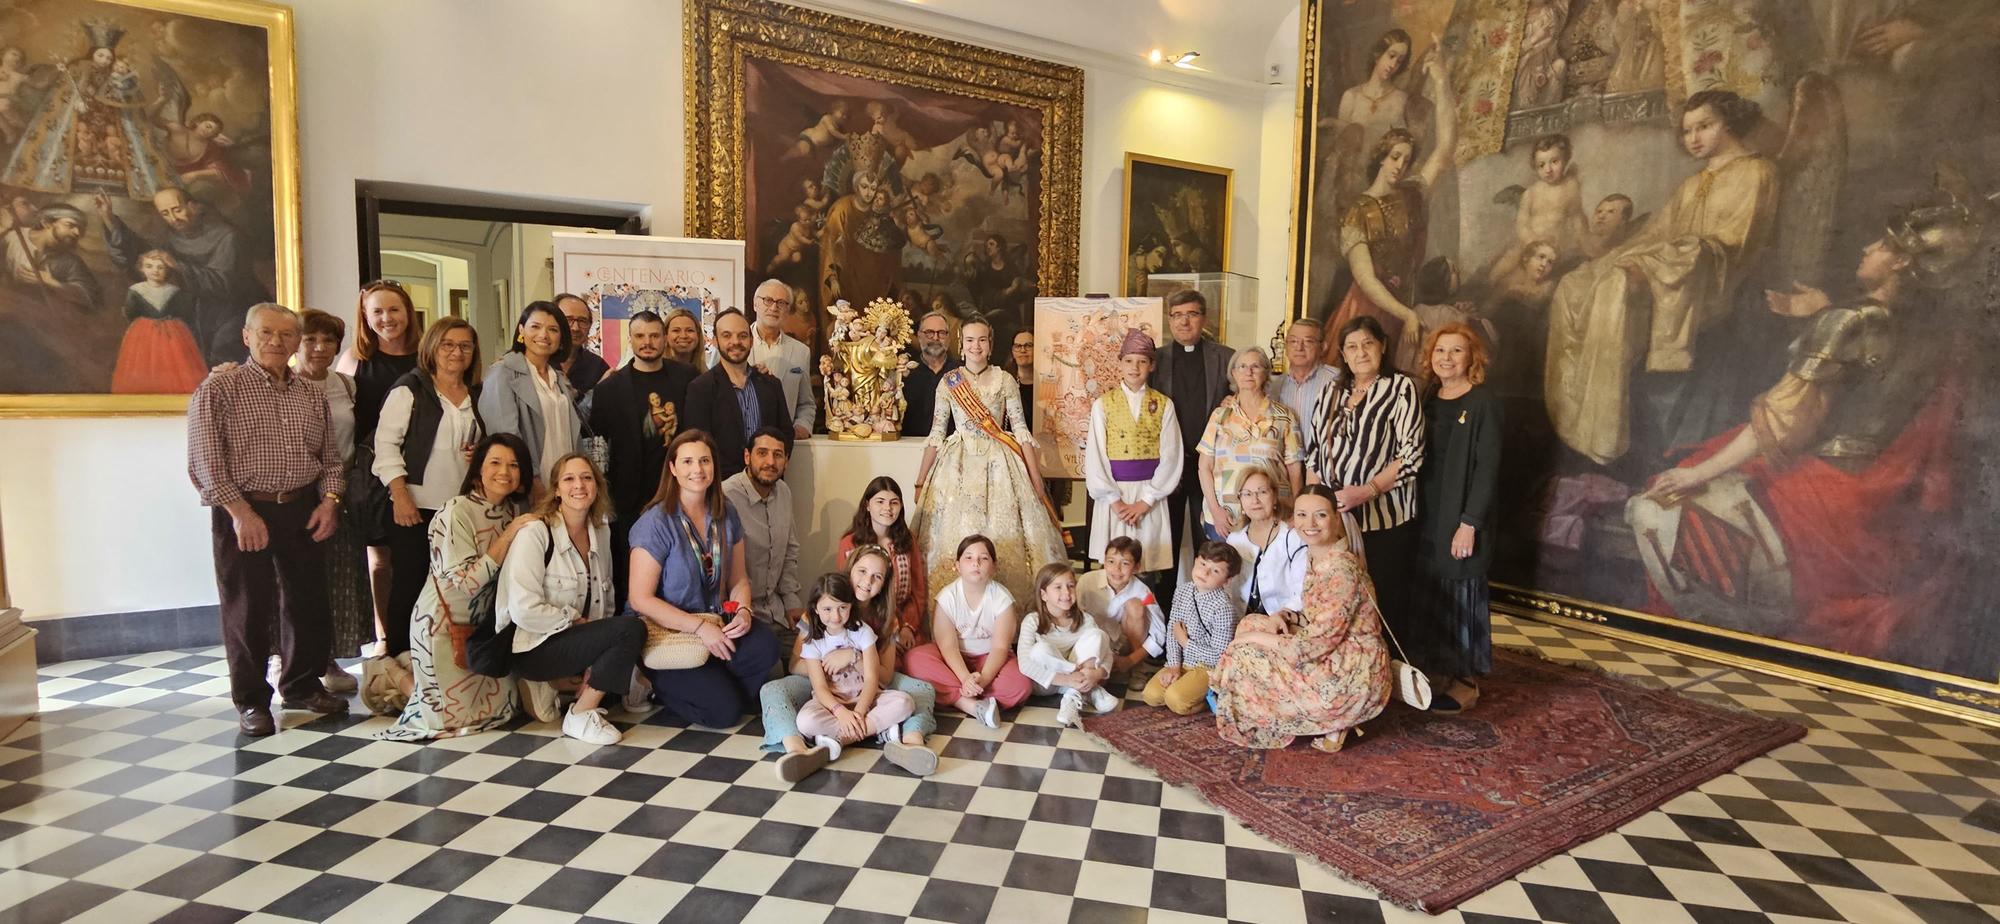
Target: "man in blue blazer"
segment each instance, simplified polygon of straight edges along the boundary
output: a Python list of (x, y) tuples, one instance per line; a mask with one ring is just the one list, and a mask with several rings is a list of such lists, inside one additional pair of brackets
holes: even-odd
[(716, 444), (716, 477), (723, 480), (743, 470), (746, 448), (757, 429), (772, 425), (787, 434), (786, 449), (788, 456), (792, 449), (793, 419), (785, 403), (783, 388), (777, 379), (748, 365), (753, 337), (750, 322), (738, 308), (721, 311), (714, 324), (714, 339), (719, 363), (690, 382), (682, 429), (699, 429), (708, 433)]

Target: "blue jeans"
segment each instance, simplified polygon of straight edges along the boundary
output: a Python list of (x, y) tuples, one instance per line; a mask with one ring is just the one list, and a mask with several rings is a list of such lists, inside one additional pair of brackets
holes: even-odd
[(749, 632), (736, 640), (734, 656), (728, 661), (713, 657), (699, 667), (679, 670), (644, 670), (653, 687), (654, 700), (691, 724), (712, 728), (728, 728), (736, 725), (758, 700), (759, 688), (779, 658), (778, 644), (769, 626), (754, 623)]
[[(812, 699), (812, 686), (809, 678), (796, 674), (789, 674), (781, 678), (765, 683), (760, 691), (763, 721), (766, 733), (763, 750), (782, 753), (786, 737), (799, 734), (797, 727), (797, 710)], [(935, 691), (929, 683), (909, 677), (899, 672), (893, 676), (886, 688), (907, 693), (915, 702), (916, 710), (901, 726), (905, 736), (913, 731), (926, 738), (935, 731)]]

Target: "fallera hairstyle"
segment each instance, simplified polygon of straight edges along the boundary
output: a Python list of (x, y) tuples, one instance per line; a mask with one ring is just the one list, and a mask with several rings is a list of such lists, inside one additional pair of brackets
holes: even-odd
[(851, 618), (859, 607), (852, 582), (844, 572), (828, 572), (815, 581), (806, 598), (806, 616), (802, 623), (802, 628), (810, 640), (816, 641), (826, 637), (830, 632), (817, 610), (822, 599), (828, 598), (849, 606)]
[(317, 309), (307, 308), (299, 312), (302, 322), (302, 337), (308, 337), (317, 335), (331, 337), (337, 345), (344, 340), (345, 322), (337, 316)]
[(1374, 181), (1386, 159), (1398, 144), (1408, 145), (1410, 149), (1410, 161), (1414, 164), (1418, 159), (1421, 149), (1414, 135), (1405, 129), (1393, 128), (1386, 132), (1371, 151), (1366, 174), (1370, 183)]
[(1170, 313), (1174, 307), (1190, 303), (1194, 304), (1205, 314), (1208, 309), (1206, 299), (1199, 291), (1192, 289), (1185, 289), (1171, 295), (1167, 302), (1167, 309)]
[(483, 373), (480, 345), (476, 329), (462, 318), (446, 316), (427, 329), (420, 343), (417, 359), (417, 366), (425, 376), (435, 381), (438, 369), (438, 357), (446, 335), (453, 330), (464, 330), (472, 337), (472, 352), (463, 378), (468, 387), (479, 384)]
[(1383, 33), (1370, 48), (1367, 58), (1368, 70), (1371, 76), (1378, 62), (1395, 44), (1403, 44), (1406, 49), (1405, 56), (1399, 63), (1396, 71), (1388, 76), (1391, 81), (1408, 69), (1414, 48), (1414, 44), (1409, 34), (1403, 29), (1392, 29)]
[[(873, 523), (868, 510), (868, 502), (876, 495), (885, 492), (893, 493), (901, 502), (903, 493), (898, 482), (890, 476), (877, 476), (868, 482), (860, 496), (860, 504), (844, 537), (850, 537), (857, 547), (877, 542)], [(900, 505), (897, 519), (889, 527), (886, 535), (891, 551), (906, 554), (912, 551), (915, 537), (906, 522), (906, 508)]]
[(1239, 390), (1234, 378), (1234, 373), (1238, 362), (1247, 357), (1255, 357), (1260, 361), (1264, 374), (1264, 387), (1267, 393), (1271, 376), (1271, 361), (1267, 352), (1261, 346), (1253, 346), (1237, 350), (1232, 357), (1228, 365), (1229, 373), (1229, 389), (1231, 394), (1238, 394)]
[(989, 557), (997, 558), (997, 550), (993, 541), (984, 535), (975, 533), (964, 538), (958, 545), (953, 560), (964, 556), (967, 551), (975, 545), (983, 545), (986, 549)]
[(856, 609), (859, 618), (880, 636), (879, 641), (893, 644), (886, 630), (897, 611), (897, 601), (895, 595), (894, 564), (892, 555), (878, 544), (857, 545), (850, 556), (844, 571), (851, 581), (853, 570), (862, 559), (872, 557), (881, 560), (884, 571), (883, 589), (872, 599), (858, 602)]
[(1414, 303), (1427, 305), (1444, 303), (1454, 295), (1452, 280), (1456, 268), (1450, 258), (1441, 255), (1430, 258), (1420, 268), (1415, 276)]
[(1223, 541), (1206, 541), (1196, 553), (1196, 558), (1214, 563), (1223, 564), (1227, 569), (1228, 577), (1233, 578), (1240, 573), (1242, 565), (1242, 557), (1234, 547)]
[[(667, 350), (667, 357), (686, 362), (698, 371), (706, 371), (706, 338), (703, 333), (699, 319), (694, 313), (684, 308), (672, 308), (660, 319), (664, 328), (670, 331), (674, 320), (681, 317), (687, 318), (694, 327), (695, 342), (692, 348), (692, 355), (686, 360), (680, 360), (674, 356), (670, 345)], [(635, 314), (633, 322), (640, 318)], [(641, 312), (646, 315), (651, 312)]]
[(1706, 90), (1690, 95), (1680, 109), (1683, 117), (1705, 106), (1710, 108), (1722, 122), (1727, 131), (1739, 141), (1747, 140), (1757, 126), (1762, 114), (1760, 105), (1729, 90)]
[(1537, 138), (1532, 147), (1529, 160), (1531, 168), (1536, 158), (1544, 151), (1553, 150), (1559, 150), (1565, 162), (1573, 160), (1573, 150), (1571, 141), (1567, 135), (1558, 133), (1544, 135)]
[(161, 249), (154, 249), (141, 253), (136, 264), (142, 266), (146, 260), (155, 260), (163, 264), (168, 270), (169, 279), (179, 281), (182, 277), (182, 269), (178, 260), (168, 251)]
[(550, 357), (550, 362), (558, 364), (567, 361), (574, 347), (572, 335), (566, 318), (552, 301), (538, 300), (529, 303), (520, 311), (515, 327), (515, 336), (510, 346), (512, 352), (525, 353), (525, 343), (520, 331), (534, 314), (539, 313), (548, 315), (559, 331), (559, 345), (555, 353)]
[(1399, 370), (1395, 369), (1389, 350), (1389, 342), (1379, 322), (1372, 316), (1360, 315), (1341, 325), (1336, 343), (1339, 359), (1336, 366), (1340, 373), (1340, 382), (1352, 383), (1352, 371), (1348, 368), (1344, 353), (1344, 347), (1350, 334), (1363, 330), (1383, 346), (1383, 356), (1380, 362), (1379, 376), (1386, 377), (1398, 374)]
[(1111, 553), (1116, 552), (1126, 556), (1136, 564), (1143, 560), (1143, 543), (1135, 537), (1129, 536), (1118, 536), (1108, 539), (1104, 555), (1108, 557)]
[(958, 326), (957, 337), (962, 340), (966, 329), (977, 326), (986, 328), (990, 338), (994, 333), (994, 325), (982, 315), (975, 315)]
[[(1067, 562), (1050, 562), (1038, 571), (1035, 580), (1035, 611), (1050, 621), (1047, 625), (1052, 628), (1066, 628), (1077, 631), (1088, 625), (1087, 618), (1073, 596), (1069, 611), (1060, 613), (1048, 610), (1043, 596), (1048, 587), (1061, 577), (1068, 577), (1075, 581), (1075, 572)], [(1057, 626), (1053, 620), (1062, 620), (1063, 626)]]
[[(713, 439), (703, 430), (689, 429), (681, 431), (667, 446), (667, 459), (661, 473), (658, 487), (653, 497), (646, 505), (647, 509), (658, 505), (669, 517), (680, 512), (680, 487), (671, 467), (682, 448), (693, 443), (699, 443), (707, 448), (713, 460), (716, 451)], [(704, 504), (711, 522), (721, 522), (726, 516), (726, 504), (719, 479), (713, 479), (707, 490)]]
[(408, 319), (405, 337), (413, 351), (422, 340), (423, 323), (407, 290), (397, 281), (386, 279), (380, 279), (363, 286), (358, 294), (356, 312), (358, 331), (353, 351), (357, 359), (364, 360), (372, 358), (381, 348), (378, 336), (367, 323), (365, 304), (368, 296), (378, 291), (389, 291), (401, 300)]
[(596, 486), (596, 492), (586, 519), (592, 523), (609, 523), (611, 512), (608, 487), (601, 471), (589, 456), (580, 452), (571, 452), (560, 457), (549, 467), (546, 483), (548, 487), (548, 493), (535, 508), (534, 513), (552, 525), (560, 518), (562, 496), (559, 487), (560, 475), (570, 462), (580, 460), (585, 464)]
[(1466, 377), (1471, 384), (1478, 385), (1485, 381), (1489, 357), (1484, 341), (1467, 325), (1461, 322), (1452, 322), (1433, 331), (1425, 340), (1422, 355), (1422, 361), (1425, 378), (1435, 382), (1436, 378), (1429, 365), (1432, 353), (1443, 336), (1456, 334), (1467, 343)]
[(506, 448), (512, 452), (520, 471), (515, 490), (503, 498), (485, 500), (496, 505), (504, 504), (507, 510), (517, 512), (527, 507), (531, 498), (532, 474), (528, 469), (530, 452), (525, 442), (517, 435), (505, 432), (490, 434), (480, 440), (474, 447), (467, 473), (459, 489), (459, 495), (475, 495), (482, 487), (481, 469), (487, 457), (495, 447)]
[(1237, 480), (1237, 490), (1239, 495), (1253, 478), (1261, 478), (1265, 480), (1272, 495), (1273, 518), (1281, 522), (1289, 516), (1288, 505), (1278, 489), (1277, 475), (1266, 465), (1254, 463), (1246, 467), (1243, 475)]

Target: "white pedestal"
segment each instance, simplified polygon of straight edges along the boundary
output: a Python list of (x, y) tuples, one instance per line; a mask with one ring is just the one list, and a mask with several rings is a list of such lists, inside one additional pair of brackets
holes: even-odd
[(926, 442), (920, 438), (907, 438), (892, 442), (837, 441), (820, 435), (796, 442), (786, 480), (792, 490), (794, 519), (800, 545), (800, 583), (807, 586), (821, 574), (833, 569), (840, 536), (849, 528), (867, 482), (881, 474), (897, 479), (903, 490), (907, 517), (910, 513), (915, 480)]

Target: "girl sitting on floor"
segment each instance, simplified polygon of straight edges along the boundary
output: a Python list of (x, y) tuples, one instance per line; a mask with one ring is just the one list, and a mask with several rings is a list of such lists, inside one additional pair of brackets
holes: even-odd
[(994, 581), (996, 552), (992, 540), (976, 533), (959, 542), (955, 559), (958, 577), (937, 596), (933, 625), (933, 641), (910, 651), (905, 667), (909, 674), (932, 685), (939, 701), (949, 702), (990, 728), (999, 728), (999, 709), (1015, 707), (1029, 696), (1033, 687), (1017, 666), (1012, 651), (1017, 627), (1016, 602), (1005, 586)]
[(807, 600), (808, 615), (799, 628), (804, 636), (800, 653), (813, 688), (813, 699), (798, 714), (798, 729), (828, 751), (829, 760), (837, 760), (843, 746), (874, 734), (886, 745), (898, 741), (899, 725), (913, 714), (915, 705), (908, 693), (883, 689), (884, 678), (875, 650), (879, 639), (870, 627), (856, 618), (854, 589), (846, 574), (828, 573), (816, 582)]
[(1086, 696), (1093, 711), (1106, 714), (1118, 708), (1119, 698), (1103, 687), (1111, 672), (1113, 650), (1108, 635), (1076, 603), (1077, 576), (1066, 561), (1045, 565), (1036, 576), (1037, 610), (1023, 618), (1017, 646), (1019, 668), (1041, 694), (1061, 692), (1058, 723), (1067, 727), (1078, 727)]

